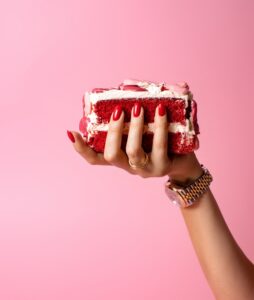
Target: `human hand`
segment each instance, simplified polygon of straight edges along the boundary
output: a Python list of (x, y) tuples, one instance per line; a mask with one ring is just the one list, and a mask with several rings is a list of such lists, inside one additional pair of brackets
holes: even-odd
[(104, 151), (104, 153), (97, 153), (87, 145), (80, 133), (73, 131), (67, 133), (73, 143), (74, 149), (89, 163), (93, 165), (112, 165), (123, 169), (132, 174), (138, 175), (144, 178), (153, 177), (159, 177), (167, 175), (176, 183), (183, 185), (187, 185), (200, 176), (203, 172), (194, 152), (187, 154), (174, 154), (169, 157), (167, 153), (168, 140), (168, 128), (167, 115), (164, 107), (161, 102), (157, 107), (155, 113), (155, 128), (151, 153), (148, 153), (148, 162), (144, 168), (132, 169), (129, 164), (129, 159), (134, 165), (144, 161), (145, 153), (142, 147), (142, 139), (144, 119), (144, 110), (140, 102), (137, 102), (132, 109), (131, 119), (125, 151), (121, 149), (122, 134), (124, 118), (124, 112), (120, 106), (117, 106), (111, 116)]

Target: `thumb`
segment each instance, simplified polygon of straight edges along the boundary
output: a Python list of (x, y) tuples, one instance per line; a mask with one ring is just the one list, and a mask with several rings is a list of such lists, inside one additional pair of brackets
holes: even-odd
[(73, 144), (75, 150), (82, 156), (87, 160), (89, 161), (95, 157), (96, 155), (95, 151), (94, 151), (87, 145), (86, 140), (86, 139), (82, 137), (80, 133), (75, 131), (71, 131), (67, 130), (67, 134), (69, 138)]

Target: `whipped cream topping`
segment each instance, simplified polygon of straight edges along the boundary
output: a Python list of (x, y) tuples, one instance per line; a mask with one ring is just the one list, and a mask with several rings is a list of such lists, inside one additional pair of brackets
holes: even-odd
[(85, 93), (85, 97), (86, 101), (91, 103), (94, 104), (98, 101), (105, 100), (121, 99), (121, 100), (133, 98), (137, 99), (148, 98), (171, 98), (180, 99), (185, 100), (187, 107), (187, 101), (192, 98), (192, 94), (183, 95), (176, 92), (166, 90), (164, 91), (157, 91), (156, 93), (152, 93), (148, 91), (142, 91), (134, 92), (136, 91), (118, 90), (109, 90), (111, 91), (106, 91), (102, 93), (95, 93), (87, 92)]

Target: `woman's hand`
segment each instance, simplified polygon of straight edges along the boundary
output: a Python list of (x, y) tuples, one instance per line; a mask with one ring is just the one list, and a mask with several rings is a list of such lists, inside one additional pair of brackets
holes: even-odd
[[(201, 197), (196, 205), (181, 210), (193, 244), (202, 268), (216, 299), (254, 299), (254, 291), (253, 287), (254, 273), (254, 269), (253, 265), (240, 248), (234, 239), (221, 213), (214, 197), (209, 188)], [(203, 173), (202, 169), (194, 153), (183, 155), (174, 155), (168, 158), (167, 151), (168, 126), (164, 108), (160, 105), (156, 108), (155, 123), (155, 129), (152, 148), (152, 152), (149, 155), (149, 160), (144, 169), (133, 170), (129, 164), (129, 160), (135, 164), (139, 163), (144, 159), (145, 155), (141, 146), (143, 126), (143, 108), (137, 104), (133, 109), (130, 127), (125, 151), (121, 150), (121, 143), (124, 114), (120, 107), (116, 107), (110, 121), (106, 142), (104, 154), (94, 152), (91, 148), (87, 146), (84, 140), (80, 134), (76, 132), (67, 132), (73, 143), (75, 149), (79, 153), (91, 164), (105, 165), (113, 165), (121, 168), (130, 173), (139, 175), (143, 177), (155, 177), (167, 175), (176, 183), (182, 185), (189, 184)]]
[(158, 177), (167, 175), (176, 183), (183, 185), (188, 184), (193, 181), (203, 173), (203, 171), (196, 157), (194, 152), (181, 155), (175, 154), (170, 157), (167, 155), (168, 135), (168, 128), (167, 115), (163, 104), (158, 105), (155, 112), (155, 128), (153, 140), (152, 151), (148, 154), (149, 160), (144, 168), (132, 169), (129, 164), (129, 160), (134, 164), (138, 164), (144, 160), (145, 154), (142, 148), (142, 140), (144, 117), (144, 110), (140, 102), (136, 102), (132, 110), (131, 120), (125, 152), (121, 148), (121, 144), (124, 116), (124, 112), (120, 106), (117, 106), (111, 116), (104, 151), (104, 153), (97, 153), (88, 146), (82, 136), (77, 132), (67, 132), (74, 145), (75, 150), (89, 163), (95, 165), (112, 165), (123, 169), (132, 174), (138, 175), (144, 178), (151, 177)]

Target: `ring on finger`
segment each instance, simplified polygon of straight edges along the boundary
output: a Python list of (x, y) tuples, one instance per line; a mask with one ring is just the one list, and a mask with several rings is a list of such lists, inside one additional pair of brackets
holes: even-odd
[(145, 152), (144, 151), (145, 156), (143, 160), (143, 161), (140, 162), (135, 164), (131, 162), (129, 158), (129, 161), (128, 161), (131, 168), (135, 170), (137, 169), (141, 169), (146, 168), (144, 167), (148, 164), (149, 158), (148, 154)]

